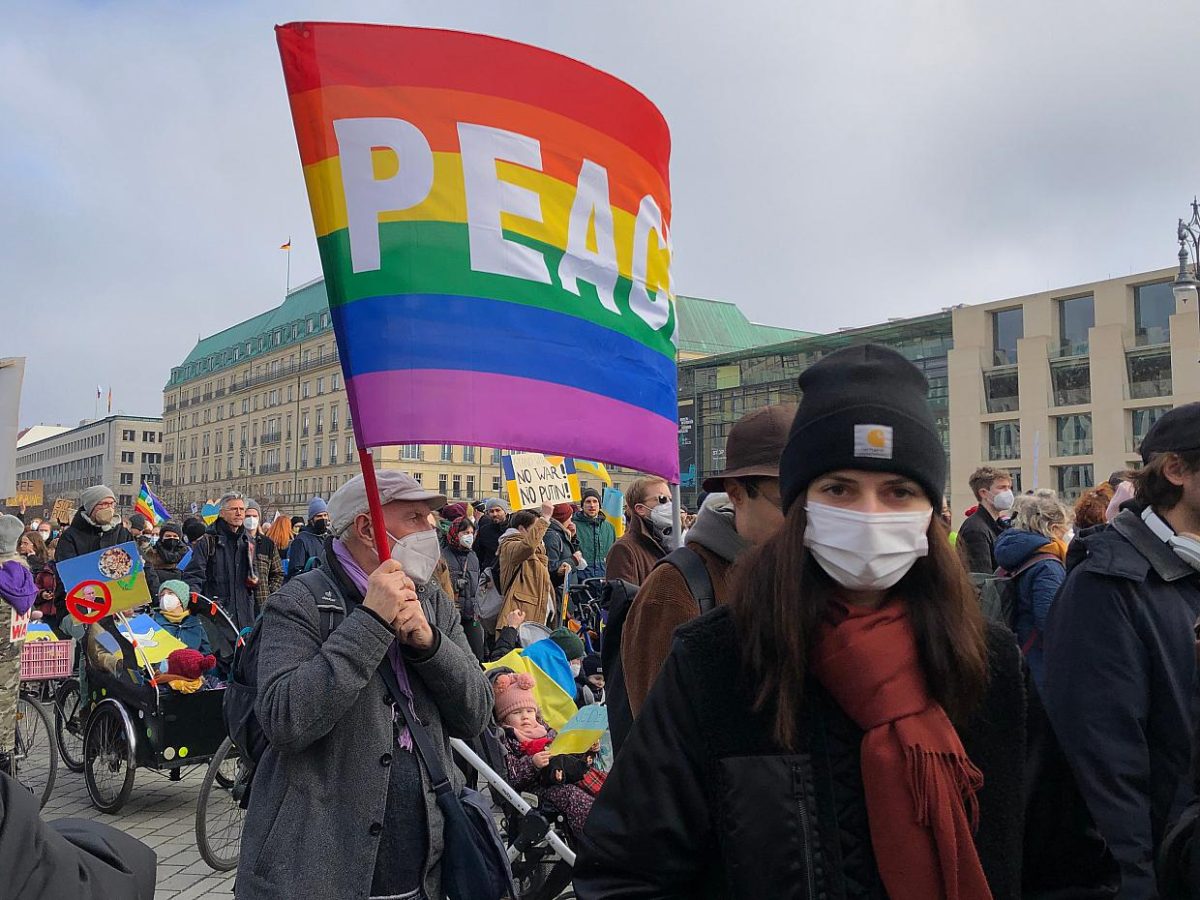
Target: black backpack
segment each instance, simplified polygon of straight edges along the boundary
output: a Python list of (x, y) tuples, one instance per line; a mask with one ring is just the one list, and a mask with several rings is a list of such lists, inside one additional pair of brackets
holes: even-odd
[[(249, 771), (245, 778), (247, 783), (270, 743), (258, 720), (255, 708), (258, 689), (258, 676), (257, 672), (259, 640), (263, 619), (261, 613), (252, 628), (236, 648), (222, 703), (222, 713), (227, 732), (238, 750), (241, 759)], [(320, 639), (323, 644), (334, 629), (333, 614), (345, 616), (347, 610), (325, 568), (316, 568), (317, 575), (298, 579), (309, 591), (315, 600), (319, 616)], [(242, 804), (248, 803), (249, 791), (248, 786)]]
[[(1012, 573), (1000, 567), (994, 575), (973, 574), (972, 578), (978, 590), (981, 609), (988, 620), (1003, 625), (1015, 633), (1016, 629), (1016, 617), (1019, 604), (1019, 580), (1021, 575), (1038, 563), (1049, 559), (1062, 564), (1058, 556), (1052, 553), (1035, 553)], [(1038, 633), (1035, 628), (1021, 650), (1026, 655), (1039, 637)]]
[[(623, 626), (638, 592), (638, 587), (620, 580), (606, 581), (600, 605), (608, 611), (601, 653), (605, 684), (605, 699), (614, 754), (618, 753), (633, 724), (633, 718), (624, 681), (621, 659), (621, 641)], [(695, 551), (682, 546), (657, 562), (655, 568), (665, 564), (674, 565), (683, 576), (690, 592), (697, 600), (701, 615), (715, 608), (715, 596), (711, 578), (703, 561)]]

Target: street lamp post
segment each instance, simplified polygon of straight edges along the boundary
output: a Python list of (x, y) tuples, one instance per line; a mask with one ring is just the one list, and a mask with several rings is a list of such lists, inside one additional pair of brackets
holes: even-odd
[(1179, 270), (1172, 286), (1173, 292), (1177, 300), (1184, 302), (1197, 299), (1200, 282), (1197, 278), (1200, 261), (1200, 202), (1195, 198), (1192, 203), (1192, 217), (1186, 224), (1181, 218), (1178, 222), (1177, 237), (1180, 247), (1178, 255), (1179, 261)]

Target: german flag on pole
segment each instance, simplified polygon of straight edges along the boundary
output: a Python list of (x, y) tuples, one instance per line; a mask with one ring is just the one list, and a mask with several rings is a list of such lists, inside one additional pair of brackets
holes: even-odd
[(288, 241), (281, 245), (280, 244), (280, 249), (286, 251), (290, 251), (291, 247), (291, 240), (289, 237)]

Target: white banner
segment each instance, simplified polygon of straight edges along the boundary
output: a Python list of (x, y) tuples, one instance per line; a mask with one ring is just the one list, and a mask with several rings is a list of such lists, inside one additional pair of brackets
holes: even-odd
[(16, 493), (16, 446), (19, 429), (19, 419), (20, 399), (25, 361), (24, 357), (0, 358), (0, 497), (8, 497)]

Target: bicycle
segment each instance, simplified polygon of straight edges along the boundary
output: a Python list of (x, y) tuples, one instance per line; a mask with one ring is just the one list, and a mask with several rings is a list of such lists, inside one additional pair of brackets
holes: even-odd
[(42, 702), (49, 682), (63, 678), (70, 674), (74, 648), (71, 641), (41, 641), (25, 641), (22, 650), (20, 683), (17, 706), (15, 747), (12, 757), (17, 780), (29, 789), (39, 800), (40, 807), (44, 807), (51, 795), (57, 776), (59, 754), (51, 719)]
[(226, 738), (211, 760), (204, 776), (198, 797), (195, 829), (198, 849), (202, 858), (213, 870), (225, 872), (234, 870), (238, 864), (242, 831), (246, 808), (245, 797), (251, 770), (243, 761), (231, 739)]

